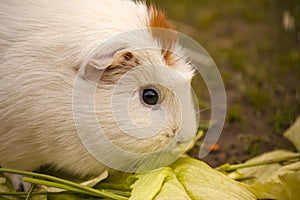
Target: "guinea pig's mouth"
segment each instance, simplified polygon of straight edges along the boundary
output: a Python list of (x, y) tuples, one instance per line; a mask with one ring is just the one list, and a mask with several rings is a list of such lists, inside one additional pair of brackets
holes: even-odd
[(167, 133), (163, 133), (164, 138), (159, 140), (157, 146), (157, 150), (170, 151), (172, 151), (178, 148), (188, 147), (193, 139), (194, 138), (189, 139), (189, 140), (181, 138), (183, 137), (178, 136), (178, 133), (174, 134)]
[(114, 146), (125, 151), (131, 152), (134, 153), (144, 153), (148, 154), (149, 153), (153, 153), (162, 151), (166, 151), (167, 149), (171, 149), (171, 144), (173, 149), (174, 148), (175, 148), (176, 141), (170, 137), (166, 137), (161, 134), (158, 134), (152, 137), (142, 138), (138, 138), (124, 134), (115, 137), (110, 135), (110, 140)]
[(174, 129), (170, 132), (168, 132), (166, 131), (162, 133), (162, 136), (168, 139), (172, 139), (170, 140), (174, 139), (175, 135), (177, 134), (177, 130)]
[[(148, 140), (143, 142), (145, 142), (145, 148), (146, 146), (148, 147), (144, 149), (146, 150), (147, 148), (147, 153), (155, 152), (159, 152), (163, 151), (164, 152), (168, 151), (172, 151), (182, 144), (186, 142), (180, 141), (177, 139), (175, 134), (171, 134), (166, 132), (162, 132), (164, 133), (159, 134), (155, 137), (146, 139), (144, 140)], [(147, 142), (148, 145), (146, 145)]]

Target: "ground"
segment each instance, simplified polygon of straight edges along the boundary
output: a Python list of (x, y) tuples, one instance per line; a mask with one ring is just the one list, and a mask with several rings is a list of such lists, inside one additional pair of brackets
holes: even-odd
[[(227, 97), (227, 113), (225, 125), (221, 136), (218, 142), (219, 148), (202, 159), (212, 166), (217, 166), (224, 163), (238, 163), (266, 151), (282, 148), (292, 150), (292, 146), (281, 134), (292, 124), (300, 113), (300, 4), (299, 0), (249, 0), (245, 1), (233, 0), (222, 1), (212, 0), (167, 0), (163, 1), (151, 0), (165, 11), (167, 16), (180, 32), (185, 33), (199, 42), (208, 52), (214, 60), (224, 80)], [(210, 114), (209, 99), (205, 91), (205, 87), (200, 83), (196, 77), (193, 83), (194, 89), (200, 91), (199, 97), (201, 113), (200, 125), (205, 127)], [(197, 147), (189, 153), (193, 156), (197, 156)]]

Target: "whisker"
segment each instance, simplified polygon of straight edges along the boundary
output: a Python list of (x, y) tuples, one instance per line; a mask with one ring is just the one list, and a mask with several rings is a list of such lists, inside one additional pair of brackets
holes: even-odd
[(205, 107), (201, 108), (200, 107), (197, 114), (202, 113), (200, 112), (205, 112), (205, 111), (213, 109), (212, 108), (211, 104), (210, 106)]
[(199, 112), (197, 113), (203, 112), (209, 110), (221, 108), (223, 108), (224, 105), (222, 104), (213, 104), (215, 105), (211, 105), (201, 108), (199, 108)]

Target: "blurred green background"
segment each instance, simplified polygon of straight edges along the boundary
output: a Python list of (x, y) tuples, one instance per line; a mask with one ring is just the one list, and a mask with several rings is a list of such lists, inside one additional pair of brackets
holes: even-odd
[[(224, 1), (216, 0), (166, 0), (162, 1), (152, 0), (147, 3), (153, 3), (164, 10), (171, 23), (175, 25), (177, 30), (186, 34), (198, 41), (208, 52), (214, 60), (220, 71), (226, 87), (228, 106), (226, 121), (221, 137), (218, 143), (219, 149), (211, 153), (204, 160), (213, 166), (228, 162), (233, 163), (238, 163), (263, 152), (274, 149), (283, 148), (292, 150), (292, 146), (287, 140), (283, 138), (282, 134), (294, 121), (300, 112), (300, 0), (228, 0)], [(203, 93), (201, 105), (203, 110), (201, 114), (203, 125), (208, 121), (210, 109), (206, 102), (208, 97)], [(195, 79), (194, 86), (200, 91), (203, 87)], [(190, 153), (196, 156), (197, 148)]]

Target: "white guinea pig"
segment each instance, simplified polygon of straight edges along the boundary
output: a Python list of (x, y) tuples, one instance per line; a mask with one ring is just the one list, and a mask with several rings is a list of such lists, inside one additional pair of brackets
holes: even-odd
[[(82, 137), (97, 131), (87, 122), (82, 127), (74, 112), (74, 101), (82, 102), (80, 114), (95, 116), (107, 140), (119, 148), (136, 153), (143, 153), (159, 149), (172, 142), (176, 144), (191, 141), (197, 129), (197, 119), (190, 84), (193, 74), (193, 69), (184, 57), (184, 52), (173, 32), (152, 30), (153, 27), (171, 29), (162, 12), (152, 6), (148, 7), (145, 3), (126, 0), (9, 0), (0, 0), (0, 150), (0, 165), (5, 168), (32, 171), (46, 164), (80, 177), (100, 173), (107, 168), (106, 163), (100, 162), (101, 157), (116, 160), (121, 158), (111, 156), (109, 146), (104, 138), (90, 138), (109, 151), (99, 153), (95, 156), (84, 143)], [(91, 115), (89, 108), (85, 109), (89, 87), (96, 86), (94, 98), (95, 112)], [(13, 177), (14, 188), (25, 187), (20, 180)], [(127, 39), (117, 37), (119, 34), (133, 32)], [(100, 46), (114, 36), (118, 38), (107, 44)], [(124, 108), (127, 113), (119, 112), (118, 119), (113, 115)], [(128, 95), (128, 99), (114, 98)], [(82, 85), (78, 88), (74, 87), (78, 83)], [(151, 131), (158, 131), (150, 136)], [(81, 137), (78, 128), (81, 127)], [(117, 84), (121, 89), (115, 88)]]

